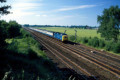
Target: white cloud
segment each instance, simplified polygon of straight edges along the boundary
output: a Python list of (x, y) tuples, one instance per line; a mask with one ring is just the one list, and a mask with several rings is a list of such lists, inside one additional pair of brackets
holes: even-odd
[(61, 16), (51, 15), (53, 16), (49, 16), (48, 19), (48, 20), (52, 21), (50, 20), (55, 21), (63, 20), (68, 19), (69, 19), (75, 16), (69, 15)]
[(31, 16), (35, 14), (34, 12), (24, 12), (20, 10), (15, 10), (11, 12), (15, 12), (8, 15), (2, 16), (2, 19), (4, 19), (8, 21), (11, 20), (18, 20), (22, 18), (22, 17)]
[(42, 15), (43, 17), (47, 17), (47, 15)]
[[(3, 19), (10, 20), (13, 19), (13, 20), (17, 20), (23, 17), (26, 17), (26, 16), (34, 16), (36, 13), (33, 11), (32, 10), (37, 9), (38, 7), (41, 7), (42, 5), (41, 3), (33, 3), (29, 1), (33, 1), (33, 0), (27, 0), (25, 3), (23, 0), (20, 1), (20, 0), (18, 0), (17, 2), (10, 6), (12, 6), (12, 9), (10, 11), (13, 13), (2, 17)], [(18, 1), (20, 2), (18, 3)], [(23, 1), (23, 2), (22, 1)]]
[(17, 10), (15, 9), (20, 10), (29, 10), (37, 8), (43, 5), (44, 4), (36, 3), (18, 3), (14, 5), (13, 6), (13, 11), (14, 9)]
[(39, 1), (40, 2), (44, 0), (17, 0), (14, 2), (24, 2), (22, 3), (27, 2), (35, 2)]
[(82, 5), (80, 6), (72, 6), (68, 7), (55, 10), (53, 11), (67, 11), (72, 10), (81, 9), (94, 7), (97, 5)]
[(38, 14), (34, 16), (41, 17), (47, 17), (49, 15), (42, 14), (44, 15), (40, 15)]
[(42, 15), (34, 15), (38, 17)]
[(68, 6), (63, 8), (57, 9), (46, 11), (38, 11), (41, 13), (45, 13), (43, 14), (50, 13), (59, 12), (68, 11), (80, 9), (90, 8), (98, 6), (96, 5), (81, 5), (79, 6)]
[[(27, 16), (35, 14), (33, 11), (30, 11), (34, 8), (37, 8), (38, 6), (42, 6), (36, 3), (18, 3), (14, 5), (11, 11), (13, 13), (8, 16), (12, 16), (17, 17)], [(29, 11), (28, 12), (28, 10), (29, 10)]]

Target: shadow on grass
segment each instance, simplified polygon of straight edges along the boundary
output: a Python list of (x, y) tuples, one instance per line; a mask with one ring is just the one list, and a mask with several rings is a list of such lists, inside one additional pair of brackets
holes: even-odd
[(4, 50), (0, 51), (0, 80), (2, 80), (4, 78), (6, 80), (36, 80), (43, 79), (45, 80), (49, 78), (49, 79), (53, 80), (57, 80), (58, 77), (59, 79), (59, 74), (53, 63), (52, 65), (52, 62), (47, 59), (45, 59), (36, 55), (36, 54), (32, 52), (29, 54), (16, 53), (16, 52), (8, 50)]

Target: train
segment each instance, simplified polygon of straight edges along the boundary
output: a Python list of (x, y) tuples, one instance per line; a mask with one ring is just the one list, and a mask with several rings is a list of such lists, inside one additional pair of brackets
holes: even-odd
[(59, 40), (63, 42), (67, 42), (68, 40), (68, 35), (64, 33), (56, 32), (46, 30), (33, 28), (30, 28), (30, 29), (41, 33), (46, 35), (50, 37), (52, 37)]

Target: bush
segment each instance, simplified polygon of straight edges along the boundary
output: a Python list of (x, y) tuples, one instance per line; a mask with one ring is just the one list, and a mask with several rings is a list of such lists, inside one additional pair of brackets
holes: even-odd
[[(102, 39), (98, 39), (97, 37), (91, 38), (92, 37), (86, 38), (88, 37), (82, 37), (81, 39), (80, 37), (80, 42), (84, 43), (84, 44), (88, 43), (89, 46), (97, 47), (102, 48), (104, 48), (108, 51), (112, 51), (116, 53), (120, 53), (120, 41), (116, 43), (115, 42), (111, 40), (112, 41), (106, 41)], [(71, 39), (74, 39), (74, 36), (72, 36)]]
[[(110, 51), (114, 50), (113, 49), (114, 44), (113, 41), (108, 41), (110, 42), (106, 42), (105, 49), (106, 47), (106, 50)], [(112, 44), (112, 45), (111, 46), (111, 44)]]
[(18, 41), (13, 39), (11, 44), (9, 45), (8, 46), (8, 50), (10, 50), (16, 52), (18, 51)]
[(101, 39), (99, 41), (99, 47), (101, 48), (105, 47), (105, 41)]
[(99, 39), (96, 37), (94, 37), (93, 40), (93, 46), (95, 47), (99, 47)]
[(88, 38), (84, 37), (83, 39), (82, 37), (82, 43), (88, 43)]
[(120, 42), (119, 42), (115, 44), (113, 51), (116, 53), (120, 53)]
[(89, 38), (88, 41), (88, 45), (95, 47), (99, 47), (99, 39), (96, 37), (92, 38)]
[(37, 43), (35, 45), (38, 49), (43, 50), (43, 46), (41, 44)]
[(88, 40), (88, 45), (92, 46), (93, 41), (92, 40), (90, 37)]
[(30, 33), (29, 33), (22, 28), (21, 28), (20, 32), (22, 37), (26, 38), (27, 37), (31, 37)]
[(70, 36), (70, 40), (73, 41), (75, 41), (75, 36), (71, 35), (73, 36)]

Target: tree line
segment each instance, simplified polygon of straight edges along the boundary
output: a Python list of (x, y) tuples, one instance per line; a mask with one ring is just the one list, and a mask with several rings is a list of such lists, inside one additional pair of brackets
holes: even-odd
[(83, 25), (75, 25), (67, 26), (55, 25), (33, 25), (25, 24), (22, 26), (27, 27), (60, 27), (69, 28), (73, 28), (86, 29), (94, 29), (99, 28), (97, 26), (93, 26)]

